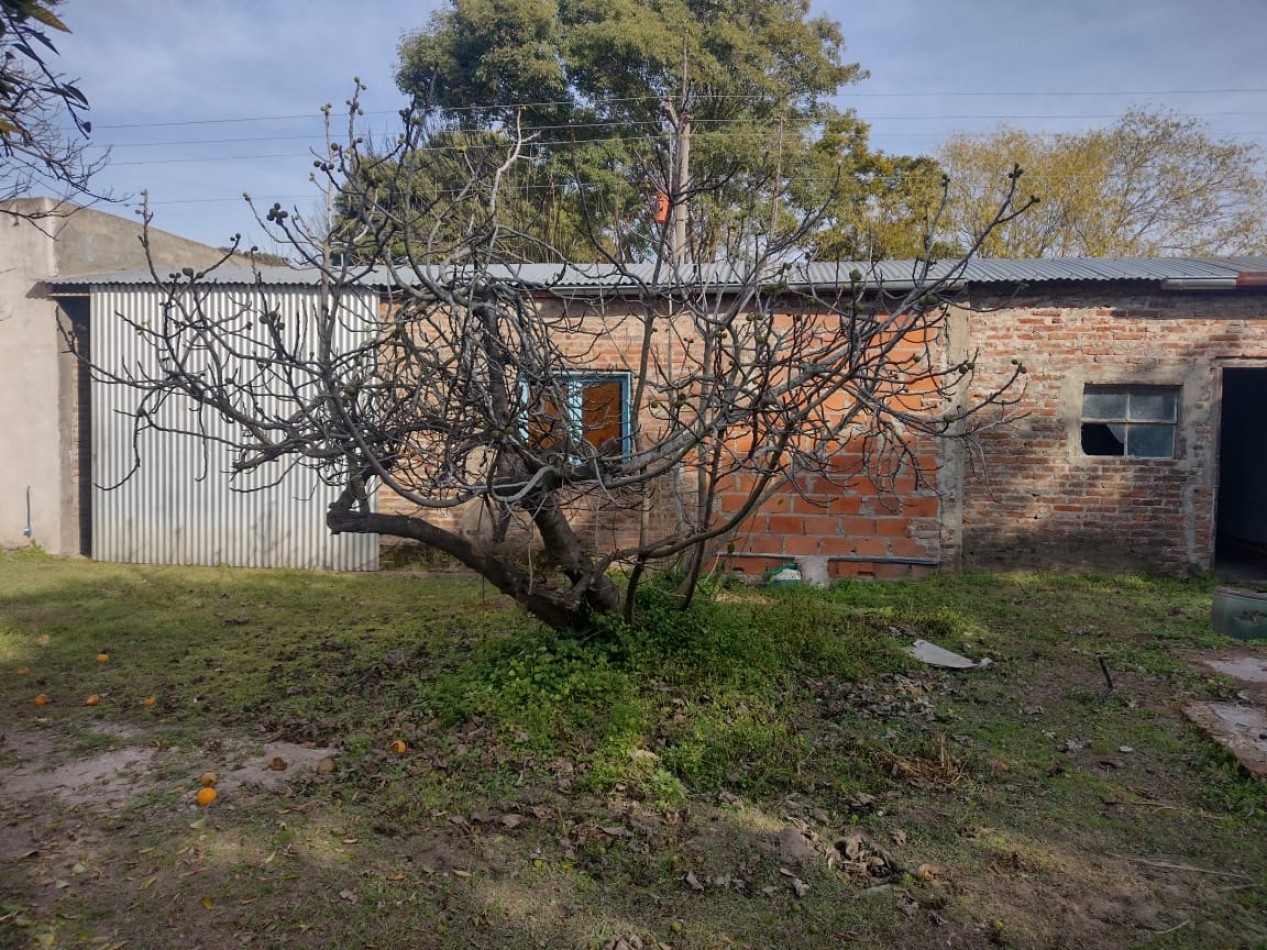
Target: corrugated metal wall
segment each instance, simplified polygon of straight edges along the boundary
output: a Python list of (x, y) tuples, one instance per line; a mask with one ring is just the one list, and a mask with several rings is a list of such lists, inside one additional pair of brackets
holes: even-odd
[[(146, 431), (136, 445), (141, 467), (126, 478), (135, 461), (133, 416), (140, 395), (129, 387), (96, 380), (91, 387), (93, 463), (92, 556), (98, 560), (149, 563), (372, 570), (378, 569), (378, 535), (329, 535), (323, 518), (336, 493), (304, 467), (287, 472), (271, 466), (230, 479), (231, 455), (228, 448), (192, 437)], [(152, 371), (155, 363), (151, 349), (119, 314), (159, 326), (163, 294), (155, 287), (114, 285), (92, 288), (92, 360), (101, 367), (130, 367), (139, 372)], [(298, 326), (319, 299), (317, 288), (281, 287), (267, 290), (270, 305), (290, 327)], [(238, 308), (253, 288), (225, 287), (210, 291), (207, 308)], [(353, 300), (345, 295), (343, 303), (372, 320), (377, 311), (378, 297), (370, 292)], [(203, 423), (211, 434), (232, 435), (231, 425), (209, 411), (203, 413)], [(192, 414), (188, 404), (171, 400), (165, 411), (169, 419)]]

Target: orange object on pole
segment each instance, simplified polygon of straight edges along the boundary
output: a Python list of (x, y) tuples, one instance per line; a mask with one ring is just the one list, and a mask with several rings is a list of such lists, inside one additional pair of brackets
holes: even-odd
[(655, 222), (662, 224), (668, 221), (669, 205), (668, 195), (663, 192), (657, 192), (656, 199), (656, 210), (654, 218)]

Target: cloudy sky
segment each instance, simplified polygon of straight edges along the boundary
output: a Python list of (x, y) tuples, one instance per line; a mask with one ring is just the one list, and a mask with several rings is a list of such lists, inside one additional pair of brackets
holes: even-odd
[[(305, 212), (319, 205), (310, 181), (311, 146), (321, 141), (321, 104), (344, 102), (356, 75), (370, 86), (363, 101), (372, 126), (383, 130), (403, 101), (391, 80), (400, 36), (423, 25), (440, 0), (413, 3), (333, 0), (109, 0), (65, 0), (60, 13), (75, 33), (59, 41), (64, 72), (79, 79), (92, 104), (93, 144), (112, 148), (110, 164), (97, 183), (123, 196), (148, 191), (157, 227), (221, 246), (237, 231), (258, 242), (261, 235), (241, 197), (247, 191), (264, 207), (276, 200)], [(1109, 123), (1131, 105), (1165, 108), (1204, 119), (1214, 135), (1267, 148), (1267, 6), (1266, 0), (884, 0), (868, 3), (814, 0), (814, 9), (841, 22), (850, 57), (871, 71), (869, 80), (842, 91), (841, 100), (872, 124), (873, 144), (889, 152), (930, 153), (949, 132), (989, 129), (1002, 122), (1043, 131), (1071, 131)]]

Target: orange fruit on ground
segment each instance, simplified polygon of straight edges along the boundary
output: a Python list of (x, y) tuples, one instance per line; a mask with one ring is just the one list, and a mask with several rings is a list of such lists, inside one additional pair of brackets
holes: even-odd
[(155, 705), (157, 701), (157, 697), (155, 695), (151, 695), (142, 700), (142, 705), (147, 706), (151, 706)]
[(24, 676), (29, 674), (29, 669), (25, 667), (16, 669), (16, 674), (20, 676)]
[(34, 699), (34, 704), (37, 706), (45, 706), (49, 701), (49, 697), (43, 693), (39, 693)]
[(217, 799), (217, 793), (214, 788), (208, 787), (204, 787), (198, 791), (196, 798), (197, 805), (200, 807), (206, 807), (212, 804)]
[(89, 706), (96, 706), (100, 704), (101, 699), (99, 695), (94, 693), (86, 697), (85, 704)]
[(96, 656), (96, 661), (99, 663), (104, 663), (109, 662), (109, 653), (105, 651), (101, 651)]
[(397, 755), (402, 755), (407, 751), (407, 746), (405, 742), (399, 739), (392, 742), (390, 748), (393, 753)]
[(200, 777), (198, 782), (205, 787), (212, 787), (218, 783), (218, 775), (213, 771), (205, 771)]

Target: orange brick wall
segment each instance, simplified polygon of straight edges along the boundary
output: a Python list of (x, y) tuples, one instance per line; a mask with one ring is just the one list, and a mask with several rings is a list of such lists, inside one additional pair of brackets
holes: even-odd
[[(915, 447), (920, 480), (908, 464), (874, 481), (859, 472), (860, 456), (848, 448), (833, 462), (832, 477), (809, 475), (762, 506), (732, 538), (722, 566), (752, 575), (801, 556), (826, 558), (832, 576), (908, 577), (933, 570), (1036, 568), (1184, 570), (1209, 567), (1213, 551), (1217, 460), (1219, 367), (1226, 365), (1267, 365), (1267, 294), (1259, 291), (1169, 293), (1144, 284), (1103, 283), (1001, 294), (979, 291), (958, 319), (952, 359), (976, 358), (975, 396), (985, 395), (1007, 378), (1015, 358), (1027, 366), (1022, 396), (1006, 425), (984, 432), (974, 446), (931, 442)], [(1080, 446), (1081, 395), (1085, 384), (1175, 385), (1182, 387), (1176, 458), (1163, 460), (1083, 456)], [(576, 505), (580, 535), (599, 548), (631, 543), (637, 536), (639, 498), (627, 497), (616, 503), (588, 497)], [(607, 313), (605, 335), (584, 342), (583, 366), (596, 372), (631, 371), (641, 343), (638, 322)], [(648, 505), (655, 528), (667, 528), (690, 496), (690, 474), (657, 484)], [(745, 497), (734, 484), (717, 499), (719, 511), (733, 510)], [(379, 505), (386, 510), (409, 510), (384, 492)]]

